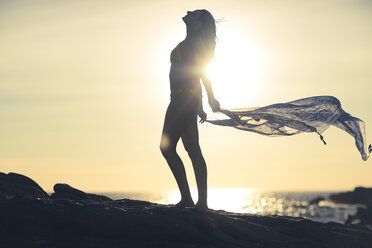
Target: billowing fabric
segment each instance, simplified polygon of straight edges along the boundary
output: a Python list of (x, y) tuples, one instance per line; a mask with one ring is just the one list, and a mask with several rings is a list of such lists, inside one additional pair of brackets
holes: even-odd
[(321, 134), (331, 125), (335, 126), (345, 131), (355, 138), (355, 143), (357, 148), (361, 154), (363, 161), (367, 160), (372, 149), (370, 144), (367, 149), (365, 129), (365, 125), (363, 121), (345, 112), (341, 107), (340, 101), (336, 98), (331, 96), (317, 96), (297, 100), (286, 103), (280, 103), (258, 108), (236, 109), (232, 110), (220, 109), (228, 118), (217, 120), (208, 120), (210, 123), (223, 126), (230, 126), (239, 129), (258, 133), (263, 135), (274, 136), (285, 136), (294, 135), (303, 132), (314, 132), (320, 135), (321, 140), (326, 144)]

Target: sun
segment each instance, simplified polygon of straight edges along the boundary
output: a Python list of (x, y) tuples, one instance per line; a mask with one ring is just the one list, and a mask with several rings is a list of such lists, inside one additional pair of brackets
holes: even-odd
[(252, 98), (257, 97), (257, 92), (264, 70), (264, 55), (257, 45), (245, 37), (230, 29), (231, 30), (225, 30), (218, 34), (218, 40), (215, 53), (215, 60), (210, 63), (205, 71), (211, 80), (216, 98), (221, 102), (221, 107), (228, 108), (236, 108), (249, 107), (241, 104), (252, 102)]

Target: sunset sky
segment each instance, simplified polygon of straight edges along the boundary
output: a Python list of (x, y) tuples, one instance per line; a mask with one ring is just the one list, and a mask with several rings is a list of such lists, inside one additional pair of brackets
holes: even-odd
[[(0, 171), (21, 173), (37, 181), (45, 190), (50, 191), (55, 183), (62, 182), (86, 191), (150, 191), (176, 188), (176, 183), (159, 149), (159, 142), (165, 113), (169, 100), (169, 58), (171, 50), (185, 37), (186, 30), (181, 18), (190, 10), (203, 8), (209, 10), (219, 22), (217, 29), (218, 40), (215, 60), (208, 69), (216, 97), (224, 108), (256, 107), (318, 95), (332, 95), (340, 100), (345, 111), (365, 121), (368, 145), (372, 140), (372, 2), (365, 0), (344, 0), (224, 1), (152, 1), (148, 0), (130, 1), (84, 1), (80, 0), (52, 1), (35, 1), (0, 0)], [(204, 123), (199, 128), (202, 151), (207, 162), (209, 187), (230, 187), (269, 190), (313, 191), (322, 190), (350, 190), (356, 186), (372, 186), (372, 161), (363, 162), (352, 137), (335, 127), (331, 127), (323, 134), (327, 143), (325, 147), (316, 134), (302, 134), (290, 137), (270, 137)], [(188, 178), (192, 188), (196, 186), (191, 164), (180, 142), (178, 149), (187, 169)], [(212, 115), (210, 108), (204, 103), (208, 114)]]

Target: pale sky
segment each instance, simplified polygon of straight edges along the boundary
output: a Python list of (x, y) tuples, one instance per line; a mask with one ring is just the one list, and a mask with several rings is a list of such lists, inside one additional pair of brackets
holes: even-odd
[[(54, 184), (62, 182), (87, 191), (145, 191), (176, 188), (176, 183), (158, 147), (165, 113), (169, 100), (169, 53), (185, 36), (186, 30), (181, 18), (190, 10), (206, 8), (220, 21), (217, 27), (218, 40), (215, 60), (209, 70), (216, 97), (224, 108), (255, 107), (317, 95), (332, 95), (340, 99), (344, 110), (366, 122), (367, 141), (372, 142), (371, 84), (372, 80), (372, 2), (367, 0), (265, 1), (145, 1), (84, 1), (80, 0), (52, 1), (13, 1), (1, 0), (0, 8), (0, 171), (21, 173), (33, 178), (47, 191), (51, 191)], [(202, 151), (207, 162), (209, 187), (233, 187), (266, 190), (349, 190), (356, 186), (372, 186), (372, 161), (363, 162), (351, 136), (332, 126), (323, 134), (328, 145), (324, 146), (316, 134), (302, 134), (290, 137), (267, 137), (234, 129), (203, 123), (199, 128)], [(196, 186), (191, 164), (180, 142), (178, 149), (186, 167), (191, 188)]]

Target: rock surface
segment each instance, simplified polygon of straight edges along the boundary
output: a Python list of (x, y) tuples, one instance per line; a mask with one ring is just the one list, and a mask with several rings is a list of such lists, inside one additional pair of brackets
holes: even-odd
[(230, 213), (225, 211), (203, 210), (195, 208), (178, 208), (174, 206), (156, 204), (148, 202), (123, 199), (119, 200), (104, 200), (92, 197), (84, 192), (73, 188), (67, 185), (58, 184), (53, 188), (57, 191), (52, 198), (41, 198), (18, 196), (13, 196), (0, 197), (0, 247), (4, 248), (9, 247), (15, 248), (26, 247), (93, 247), (218, 247), (224, 247), (235, 248), (240, 247), (295, 248), (348, 247), (371, 248), (372, 240), (372, 230), (366, 227), (333, 223), (319, 223), (301, 218)]
[(0, 172), (0, 197), (11, 196), (31, 197), (34, 198), (49, 198), (49, 196), (36, 182), (29, 178), (23, 175), (11, 172), (7, 174)]
[(372, 206), (372, 188), (357, 187), (352, 191), (339, 193), (330, 195), (329, 198), (331, 200), (338, 203), (353, 204), (363, 204), (368, 206)]
[[(335, 223), (320, 223), (300, 218), (272, 216), (258, 216), (192, 208), (181, 208), (125, 199), (105, 202), (98, 202), (90, 200), (38, 199), (13, 197), (0, 199), (0, 218), (4, 224), (0, 226), (0, 247), (24, 247), (32, 244), (36, 247), (93, 247), (141, 247), (299, 247), (338, 247), (347, 247), (370, 248), (372, 243), (372, 230), (355, 226), (347, 226)], [(82, 246), (75, 244), (83, 240)]]
[(53, 189), (54, 189), (55, 193), (52, 193), (51, 198), (61, 199), (80, 200), (86, 200), (105, 201), (112, 201), (112, 199), (102, 195), (90, 194), (74, 188), (67, 184), (63, 184), (59, 183), (54, 185)]

